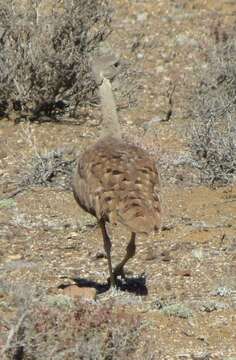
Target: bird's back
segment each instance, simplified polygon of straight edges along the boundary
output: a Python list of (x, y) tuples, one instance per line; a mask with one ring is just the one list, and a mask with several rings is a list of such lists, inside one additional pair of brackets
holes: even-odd
[(151, 231), (159, 229), (160, 223), (159, 177), (154, 160), (142, 149), (134, 145), (128, 144), (124, 141), (112, 137), (108, 137), (100, 140), (95, 144), (87, 149), (79, 158), (73, 183), (74, 196), (81, 207), (95, 216), (99, 219), (102, 218), (113, 223), (120, 223), (128, 227), (130, 231), (137, 233), (148, 233)]

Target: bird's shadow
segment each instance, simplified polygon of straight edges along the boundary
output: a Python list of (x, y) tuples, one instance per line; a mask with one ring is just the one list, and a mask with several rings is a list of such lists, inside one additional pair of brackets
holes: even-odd
[[(148, 290), (146, 286), (146, 276), (143, 274), (137, 277), (131, 277), (127, 278), (124, 280), (117, 279), (117, 289), (121, 291), (132, 293), (139, 296), (143, 296), (148, 295)], [(110, 287), (109, 283), (99, 283), (95, 281), (83, 278), (77, 277), (75, 278), (70, 278), (80, 287), (86, 287), (95, 288), (97, 292), (97, 294), (101, 294), (109, 290), (111, 288)], [(70, 285), (62, 284), (57, 287), (61, 289), (68, 287)]]

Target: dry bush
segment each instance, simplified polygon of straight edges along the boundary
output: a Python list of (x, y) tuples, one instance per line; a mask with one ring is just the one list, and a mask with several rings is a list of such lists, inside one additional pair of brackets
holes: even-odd
[(191, 141), (191, 151), (195, 164), (200, 171), (201, 177), (201, 181), (209, 184), (220, 185), (230, 183), (235, 181), (236, 171), (236, 59), (236, 44), (235, 35), (236, 31), (235, 29), (229, 37), (225, 36), (218, 40), (210, 49), (207, 55), (207, 61), (204, 67), (198, 70), (198, 75), (199, 85), (192, 96), (190, 104), (194, 121), (190, 131)]
[(24, 173), (21, 174), (20, 181), (20, 187), (39, 186), (49, 187), (50, 186), (55, 186), (60, 187), (66, 190), (71, 189), (71, 184), (72, 174), (75, 167), (76, 161), (75, 156), (71, 150), (67, 150), (63, 147), (43, 153), (39, 153), (33, 156), (30, 162), (24, 170)]
[(94, 97), (95, 82), (92, 76), (89, 64), (89, 56), (104, 38), (108, 35), (111, 16), (111, 10), (109, 6), (109, 0), (77, 0), (57, 1), (31, 0), (20, 2), (16, 0), (0, 0), (0, 15), (1, 19), (0, 30), (0, 117), (12, 110), (17, 111), (33, 120), (43, 115), (48, 117), (63, 113), (67, 109), (71, 115), (75, 115), (77, 107)]
[(7, 346), (3, 347), (2, 353), (5, 360), (10, 359), (23, 359), (31, 360), (46, 359), (63, 360), (72, 359), (90, 360), (88, 359), (99, 360), (126, 359), (131, 358), (137, 347), (138, 336), (141, 328), (140, 318), (129, 313), (125, 309), (121, 308), (115, 311), (111, 305), (107, 305), (75, 302), (72, 307), (68, 305), (67, 299), (63, 304), (62, 298), (57, 305), (53, 305), (42, 299), (33, 303), (23, 314), (19, 314), (17, 319), (5, 339)]
[(66, 190), (71, 190), (71, 184), (72, 176), (76, 163), (77, 155), (75, 151), (72, 147), (61, 147), (49, 150), (41, 150), (34, 132), (34, 127), (28, 122), (27, 122), (20, 125), (19, 137), (21, 137), (23, 141), (27, 143), (31, 158), (23, 157), (22, 154), (13, 154), (13, 158), (15, 162), (20, 165), (18, 169), (15, 181), (20, 188), (27, 188), (31, 186), (56, 187)]

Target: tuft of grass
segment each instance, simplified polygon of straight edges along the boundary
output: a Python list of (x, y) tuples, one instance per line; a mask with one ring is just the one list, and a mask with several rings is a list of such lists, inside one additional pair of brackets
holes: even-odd
[(4, 200), (0, 200), (0, 209), (12, 208), (12, 207), (16, 206), (16, 203), (14, 199), (2, 199)]
[(200, 309), (203, 312), (212, 312), (218, 310), (224, 309), (227, 308), (227, 304), (226, 304), (219, 302), (208, 300), (210, 301), (206, 301), (201, 304)]
[(203, 249), (200, 248), (192, 250), (192, 256), (199, 261), (202, 261), (205, 257), (205, 255)]
[(43, 299), (47, 307), (48, 306), (53, 308), (64, 309), (73, 309), (74, 307), (74, 302), (72, 298), (66, 295), (60, 294), (56, 295), (49, 295)]
[(176, 303), (177, 304), (172, 304), (164, 306), (160, 309), (161, 313), (168, 316), (173, 316), (186, 319), (193, 316), (192, 311), (192, 310), (184, 305)]
[(222, 287), (218, 287), (214, 292), (213, 290), (213, 295), (222, 297), (231, 296), (233, 294), (233, 290), (232, 289), (225, 286), (220, 286)]

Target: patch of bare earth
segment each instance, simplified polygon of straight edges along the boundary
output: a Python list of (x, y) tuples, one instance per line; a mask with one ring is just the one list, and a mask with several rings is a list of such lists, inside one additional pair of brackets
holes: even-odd
[[(114, 309), (118, 309), (121, 305), (141, 318), (144, 324), (135, 352), (137, 358), (143, 358), (145, 349), (146, 359), (208, 359), (231, 360), (236, 358), (236, 185), (214, 189), (200, 185), (189, 185), (189, 174), (182, 171), (177, 179), (162, 179), (163, 229), (159, 235), (138, 238), (136, 257), (128, 263), (128, 277), (134, 279), (130, 286), (123, 286), (123, 291), (110, 292), (103, 286), (108, 276), (107, 261), (103, 253), (102, 237), (94, 219), (80, 210), (74, 200), (71, 192), (61, 189), (36, 187), (19, 194), (10, 201), (0, 204), (0, 325), (5, 340), (8, 329), (4, 324), (14, 318), (17, 307), (11, 306), (8, 292), (1, 288), (1, 284), (22, 288), (31, 286), (48, 294), (61, 294), (65, 285), (78, 283), (82, 286), (97, 287), (96, 302), (101, 305), (112, 302)], [(141, 137), (144, 145), (151, 148), (155, 153), (175, 159), (186, 151), (187, 143), (184, 135), (190, 119), (184, 107), (189, 89), (194, 82), (195, 61), (204, 56), (204, 47), (215, 23), (219, 21), (226, 25), (235, 21), (236, 7), (234, 1), (208, 1), (204, 0), (182, 1), (151, 0), (141, 1), (115, 0), (114, 29), (108, 40), (114, 50), (133, 62), (138, 73), (139, 93), (137, 106), (119, 111), (123, 133), (137, 139)], [(0, 120), (0, 190), (3, 197), (15, 188), (12, 178), (21, 173), (21, 166), (29, 161), (34, 150), (27, 139), (27, 125), (14, 125), (10, 120)], [(96, 140), (100, 130), (95, 121), (96, 109), (84, 124), (30, 124), (30, 130), (36, 140), (37, 149), (48, 151), (59, 147), (72, 148), (78, 152)], [(117, 263), (125, 250), (129, 235), (121, 228), (111, 229), (113, 236), (113, 262)], [(172, 112), (169, 122), (155, 121), (155, 117), (164, 118), (169, 111), (168, 92), (175, 83)], [(0, 348), (4, 346), (0, 336)]]

